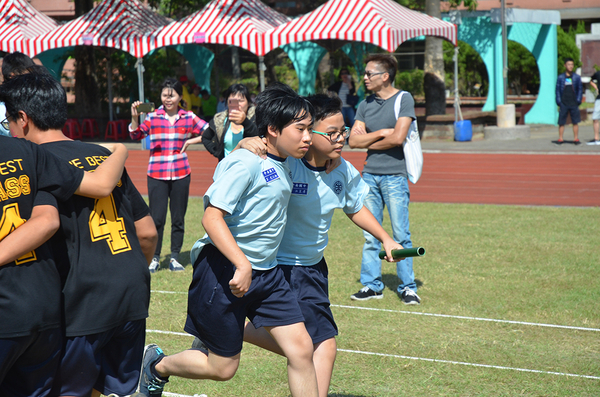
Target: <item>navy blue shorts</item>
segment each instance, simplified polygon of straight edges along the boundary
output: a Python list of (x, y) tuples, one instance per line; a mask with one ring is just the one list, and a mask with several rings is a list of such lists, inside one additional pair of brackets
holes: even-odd
[(580, 112), (578, 107), (567, 107), (561, 104), (559, 110), (559, 114), (558, 125), (561, 126), (565, 125), (566, 123), (568, 113), (570, 113), (571, 117), (572, 124), (579, 124), (581, 120)]
[(53, 391), (60, 395), (75, 396), (87, 395), (93, 388), (105, 395), (113, 393), (120, 396), (130, 395), (135, 392), (139, 378), (142, 359), (145, 342), (145, 319), (125, 323), (102, 333), (75, 337), (67, 337), (63, 349), (63, 355), (55, 388)]
[(338, 329), (333, 317), (330, 307), (330, 303), (328, 293), (328, 268), (324, 257), (318, 264), (311, 266), (298, 266), (280, 265), (283, 271), (292, 291), (296, 297), (305, 320), (305, 326), (314, 344), (316, 344), (334, 337), (338, 334)]
[(0, 396), (7, 396), (26, 397), (33, 396), (49, 396), (59, 366), (62, 341), (62, 332), (59, 328), (33, 333), (27, 336), (11, 338), (0, 339)]
[(290, 325), (304, 321), (300, 308), (290, 289), (281, 269), (277, 267), (264, 271), (253, 270), (250, 290), (240, 299), (231, 294), (229, 283), (233, 276), (235, 267), (214, 245), (206, 245), (200, 253), (194, 265), (193, 278), (188, 295), (188, 314), (185, 326), (185, 331), (201, 339), (212, 353), (225, 357), (232, 357), (241, 352), (243, 343), (243, 333), (246, 316), (256, 328)]

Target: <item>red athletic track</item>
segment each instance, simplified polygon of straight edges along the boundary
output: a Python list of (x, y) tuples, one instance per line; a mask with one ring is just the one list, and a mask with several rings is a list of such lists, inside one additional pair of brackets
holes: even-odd
[[(467, 203), (488, 204), (575, 206), (600, 206), (600, 156), (596, 155), (507, 154), (424, 153), (424, 173), (416, 185), (410, 184), (411, 201), (416, 202)], [(189, 151), (188, 155), (192, 171), (191, 196), (202, 196), (212, 181), (213, 171), (218, 161), (206, 151)], [(140, 150), (130, 150), (127, 162), (127, 169), (132, 179), (142, 194), (147, 194), (146, 173), (149, 152)], [(344, 152), (343, 157), (354, 165), (358, 170), (362, 170), (366, 154), (362, 152)]]

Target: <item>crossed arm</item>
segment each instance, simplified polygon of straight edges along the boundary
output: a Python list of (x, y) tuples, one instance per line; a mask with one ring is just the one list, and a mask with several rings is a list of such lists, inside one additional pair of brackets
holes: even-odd
[(407, 117), (399, 117), (394, 128), (376, 130), (369, 133), (367, 133), (365, 123), (358, 120), (354, 122), (349, 140), (349, 144), (351, 148), (365, 148), (375, 150), (385, 150), (402, 145), (407, 135), (413, 118)]

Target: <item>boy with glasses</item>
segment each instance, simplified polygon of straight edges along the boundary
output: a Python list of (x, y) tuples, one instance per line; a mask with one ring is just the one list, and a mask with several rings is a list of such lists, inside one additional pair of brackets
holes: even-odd
[[(288, 221), (277, 255), (277, 260), (302, 310), (306, 327), (312, 339), (314, 352), (313, 359), (317, 376), (320, 397), (327, 397), (337, 349), (335, 338), (338, 330), (331, 311), (328, 290), (328, 267), (323, 255), (328, 242), (328, 234), (335, 209), (342, 209), (357, 226), (371, 233), (382, 241), (390, 259), (392, 249), (402, 249), (386, 232), (363, 204), (364, 199), (369, 189), (356, 169), (340, 156), (348, 131), (342, 115), (342, 103), (340, 98), (319, 94), (306, 98), (315, 108), (315, 120), (312, 145), (303, 159), (286, 159), (292, 174), (293, 187), (288, 209)], [(257, 329), (247, 321), (243, 340), (281, 355), (283, 351), (264, 329)], [(257, 137), (252, 141), (245, 141), (242, 147), (249, 147), (258, 154), (265, 154), (265, 147)], [(330, 160), (340, 164), (328, 173), (325, 166)]]
[[(409, 191), (403, 145), (412, 121), (416, 119), (413, 99), (410, 93), (403, 94), (399, 116), (395, 114), (394, 104), (400, 91), (392, 86), (398, 65), (396, 59), (390, 55), (379, 54), (367, 57), (364, 80), (366, 88), (375, 92), (359, 104), (355, 122), (349, 138), (349, 145), (353, 148), (368, 148), (367, 157), (362, 177), (370, 189), (364, 204), (381, 224), (384, 208), (388, 207), (393, 233), (393, 238), (405, 248), (412, 248), (411, 236), (409, 229)], [(381, 262), (378, 256), (380, 249), (380, 243), (372, 234), (364, 232), (366, 241), (363, 250), (360, 281), (364, 286), (361, 290), (351, 296), (352, 300), (382, 299), (383, 289)], [(397, 293), (404, 304), (411, 305), (420, 305), (411, 257), (397, 262), (397, 274), (401, 282), (397, 289)]]

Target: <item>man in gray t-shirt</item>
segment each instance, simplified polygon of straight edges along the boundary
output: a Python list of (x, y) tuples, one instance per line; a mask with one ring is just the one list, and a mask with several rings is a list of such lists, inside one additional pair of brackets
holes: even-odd
[[(360, 103), (349, 140), (349, 145), (353, 148), (368, 148), (367, 158), (363, 173), (363, 179), (369, 186), (370, 190), (364, 202), (366, 206), (381, 224), (383, 217), (383, 210), (387, 205), (391, 221), (394, 240), (406, 248), (412, 247), (409, 226), (409, 192), (403, 145), (412, 122), (416, 119), (412, 95), (406, 93), (402, 96), (399, 117), (395, 115), (395, 100), (401, 92), (392, 86), (397, 68), (397, 61), (393, 56), (380, 54), (367, 57), (364, 80), (367, 88), (375, 93)], [(368, 233), (363, 232), (366, 240), (363, 250), (360, 281), (365, 287), (350, 297), (355, 300), (379, 299), (383, 297), (384, 285), (382, 281), (381, 262), (378, 256), (381, 246), (380, 242)], [(420, 304), (412, 266), (412, 258), (407, 258), (397, 263), (397, 274), (401, 281), (397, 289), (398, 294), (404, 303), (413, 305)]]

